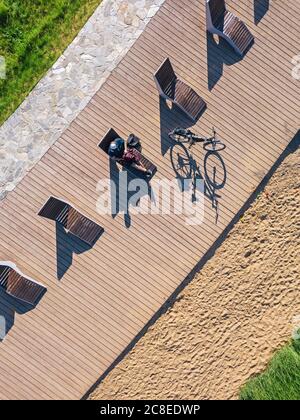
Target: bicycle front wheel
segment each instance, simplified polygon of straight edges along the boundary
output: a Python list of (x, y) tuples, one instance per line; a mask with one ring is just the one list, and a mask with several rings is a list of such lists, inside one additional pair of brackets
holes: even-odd
[(204, 143), (204, 149), (209, 152), (219, 152), (225, 149), (226, 147), (227, 146), (220, 141), (216, 140), (217, 141), (208, 141)]

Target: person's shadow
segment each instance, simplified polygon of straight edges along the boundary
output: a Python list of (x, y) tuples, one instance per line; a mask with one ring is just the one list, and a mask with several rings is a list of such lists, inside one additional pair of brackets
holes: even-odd
[[(211, 91), (221, 78), (223, 74), (223, 68), (225, 64), (229, 66), (237, 63), (243, 59), (243, 57), (239, 56), (227, 42), (221, 37), (215, 37), (218, 39), (218, 43), (214, 37), (211, 33), (207, 31), (207, 60), (208, 82), (208, 89)], [(251, 44), (245, 54), (246, 55), (252, 45)]]
[(34, 306), (25, 303), (18, 300), (7, 294), (4, 290), (0, 288), (0, 343), (3, 341), (13, 326), (15, 321), (15, 313), (22, 315), (34, 309)]
[(120, 196), (120, 169), (117, 163), (113, 160), (109, 158), (110, 176), (111, 188), (110, 193), (110, 197), (111, 203), (110, 205), (112, 218), (114, 218), (119, 214), (120, 208), (120, 202), (119, 204)]
[[(122, 168), (114, 161), (110, 158), (110, 180), (112, 184), (110, 192), (111, 208), (111, 215), (114, 219), (121, 211), (124, 215), (124, 223), (126, 228), (130, 228), (132, 224), (132, 217), (130, 213), (130, 206), (138, 207), (142, 197), (147, 196), (151, 199), (152, 195), (150, 182), (136, 170), (129, 170)], [(129, 191), (134, 182), (139, 180), (144, 181), (142, 189), (138, 186), (139, 182), (137, 182), (137, 188), (133, 191)], [(134, 202), (134, 196), (138, 193), (138, 199)]]
[[(73, 253), (78, 255), (90, 250), (94, 246), (90, 246), (79, 238), (66, 231), (64, 227), (56, 221), (56, 240), (57, 262), (57, 277), (60, 281), (71, 266), (73, 262)], [(101, 234), (102, 236), (104, 229)]]
[(268, 11), (270, 6), (270, 1), (268, 0), (254, 0), (254, 21), (255, 25), (258, 25)]
[[(176, 128), (190, 128), (197, 122), (192, 120), (179, 108), (173, 104), (169, 106), (170, 102), (159, 96), (160, 116), (160, 125), (161, 147), (161, 154), (164, 156), (173, 145), (173, 141), (169, 137), (169, 133), (173, 131)], [(198, 116), (198, 121), (205, 110)]]

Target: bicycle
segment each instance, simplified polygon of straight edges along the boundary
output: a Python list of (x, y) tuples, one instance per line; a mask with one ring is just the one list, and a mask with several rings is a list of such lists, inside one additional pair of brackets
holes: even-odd
[[(177, 142), (188, 143), (188, 148), (191, 149), (194, 144), (199, 143), (203, 143), (204, 150), (211, 152), (218, 152), (224, 150), (226, 147), (226, 145), (216, 138), (216, 131), (213, 126), (212, 130), (213, 134), (211, 137), (202, 137), (198, 136), (192, 132), (188, 129), (178, 128), (169, 133), (169, 138)], [(184, 138), (187, 141), (183, 141)]]

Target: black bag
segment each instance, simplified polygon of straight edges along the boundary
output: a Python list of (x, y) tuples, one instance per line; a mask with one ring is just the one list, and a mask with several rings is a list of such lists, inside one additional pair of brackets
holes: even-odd
[(133, 134), (130, 134), (127, 141), (127, 148), (131, 149), (133, 148), (141, 152), (142, 148), (141, 142), (139, 138)]

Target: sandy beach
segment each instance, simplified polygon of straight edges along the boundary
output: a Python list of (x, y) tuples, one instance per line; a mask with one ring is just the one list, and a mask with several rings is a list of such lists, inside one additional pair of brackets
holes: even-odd
[(240, 388), (249, 378), (265, 369), (274, 351), (284, 345), (291, 337), (294, 317), (300, 316), (300, 194), (300, 149), (287, 157), (277, 170), (264, 190), (233, 229), (216, 253), (182, 292), (172, 307), (152, 326), (135, 347), (103, 381), (89, 398), (93, 399), (237, 399)]

